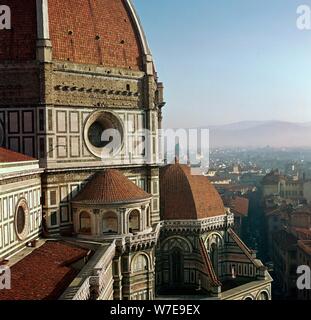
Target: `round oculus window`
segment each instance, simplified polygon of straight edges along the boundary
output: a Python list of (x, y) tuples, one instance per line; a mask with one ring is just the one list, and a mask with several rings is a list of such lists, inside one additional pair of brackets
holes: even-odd
[(123, 144), (123, 140), (124, 132), (122, 123), (118, 116), (110, 112), (104, 111), (99, 111), (92, 114), (88, 119), (85, 126), (84, 132), (85, 142), (88, 148), (91, 153), (98, 157), (102, 157), (105, 155), (113, 154), (114, 155), (118, 154), (122, 148)]
[(16, 207), (15, 218), (15, 228), (17, 236), (20, 240), (25, 240), (27, 237), (28, 233), (28, 229), (29, 209), (27, 204), (26, 199), (21, 199)]
[(20, 206), (18, 209), (16, 219), (16, 226), (18, 234), (22, 234), (25, 228), (26, 216), (25, 212), (23, 207)]

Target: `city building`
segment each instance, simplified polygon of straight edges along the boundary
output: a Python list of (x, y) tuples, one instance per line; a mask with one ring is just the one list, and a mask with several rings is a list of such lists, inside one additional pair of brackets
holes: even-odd
[(310, 194), (311, 196), (311, 182), (303, 178), (286, 176), (281, 174), (279, 170), (273, 170), (263, 178), (262, 183), (262, 189), (264, 197), (268, 197), (273, 195), (277, 195), (283, 198), (288, 198), (295, 199), (303, 201), (310, 203), (311, 199)]
[[(205, 176), (191, 176), (189, 167), (175, 164), (162, 168), (159, 157), (159, 129), (162, 125), (163, 85), (158, 79), (154, 63), (140, 21), (130, 0), (75, 1), (75, 6), (64, 0), (30, 0), (26, 3), (15, 0), (8, 0), (3, 3), (11, 7), (13, 29), (0, 32), (0, 42), (9, 44), (0, 50), (0, 131), (3, 137), (0, 153), (1, 164), (0, 215), (0, 263), (11, 266), (13, 280), (20, 284), (11, 292), (2, 291), (0, 299), (25, 299), (100, 300), (154, 300), (159, 295), (171, 294), (171, 287), (178, 287), (194, 298), (193, 289), (204, 299), (271, 300), (271, 277), (262, 263), (233, 230), (234, 220), (232, 213), (226, 211), (218, 193)], [(19, 276), (22, 269), (24, 281)]]
[(275, 284), (281, 292), (283, 298), (290, 299), (297, 299), (298, 292), (297, 285), (297, 241), (298, 239), (291, 233), (285, 230), (282, 230), (273, 234), (272, 251), (274, 267), (274, 278)]
[[(311, 241), (309, 240), (299, 240), (298, 242), (297, 255), (297, 262), (298, 266), (307, 266), (311, 269)], [(310, 290), (298, 290), (298, 299), (301, 300), (311, 300), (311, 295)], [(310, 285), (307, 282), (306, 285)]]
[(230, 210), (234, 215), (235, 222), (234, 225), (234, 229), (239, 236), (241, 237), (242, 235), (243, 223), (248, 216), (249, 208), (249, 199), (248, 199), (244, 197), (236, 196), (231, 196), (233, 197), (225, 198), (223, 199), (225, 206), (229, 208)]
[(269, 255), (271, 257), (273, 264), (275, 276), (274, 280), (276, 285), (279, 289), (283, 297), (291, 299), (300, 299), (302, 294), (303, 299), (308, 299), (308, 294), (297, 289), (297, 267), (303, 265), (308, 265), (310, 240), (311, 240), (311, 223), (310, 225), (311, 212), (309, 206), (299, 206), (295, 208), (286, 205), (270, 212), (265, 213), (268, 223), (268, 233)]

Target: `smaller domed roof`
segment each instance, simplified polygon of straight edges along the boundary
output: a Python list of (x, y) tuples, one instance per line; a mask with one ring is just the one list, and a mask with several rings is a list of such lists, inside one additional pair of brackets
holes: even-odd
[(209, 181), (207, 177), (203, 176), (192, 175), (190, 167), (184, 165), (178, 164), (169, 165), (161, 169), (160, 179), (161, 193), (161, 216), (162, 220), (199, 220), (226, 214), (223, 202), (219, 194), (213, 185)]
[(92, 204), (100, 204), (104, 205), (126, 203), (130, 203), (137, 202), (150, 199), (152, 196), (137, 186), (121, 173), (120, 171), (112, 169), (108, 169), (97, 174), (89, 181), (85, 187), (72, 201), (77, 203)]

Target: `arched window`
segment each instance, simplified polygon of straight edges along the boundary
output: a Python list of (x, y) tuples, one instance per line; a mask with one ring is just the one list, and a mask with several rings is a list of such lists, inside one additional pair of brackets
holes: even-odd
[(133, 272), (138, 272), (147, 271), (148, 269), (148, 260), (146, 256), (141, 254), (136, 257), (133, 262)]
[(269, 300), (269, 297), (267, 292), (263, 291), (264, 292), (261, 292), (258, 298), (258, 300)]
[(182, 286), (184, 281), (184, 261), (183, 252), (178, 247), (174, 248), (170, 257), (170, 285), (173, 286)]
[(91, 217), (89, 213), (87, 212), (82, 212), (80, 215), (80, 233), (89, 234), (91, 233)]
[(162, 251), (171, 253), (171, 251), (175, 248), (179, 248), (184, 254), (187, 253), (191, 253), (192, 251), (192, 247), (190, 242), (184, 238), (176, 236), (177, 237), (173, 237), (166, 239), (162, 246)]
[(206, 244), (207, 249), (209, 250), (210, 258), (211, 259), (214, 270), (217, 276), (221, 277), (221, 271), (222, 271), (220, 267), (219, 261), (221, 257), (222, 248), (223, 244), (223, 240), (220, 234), (216, 233), (212, 233), (208, 238)]
[(108, 234), (117, 234), (118, 232), (118, 219), (116, 214), (112, 212), (108, 212), (110, 213), (105, 213), (103, 217), (103, 233)]
[(130, 233), (137, 232), (140, 230), (140, 212), (138, 210), (134, 210), (130, 213), (129, 218), (129, 231)]
[(214, 270), (217, 276), (219, 275), (218, 273), (219, 263), (218, 248), (216, 243), (213, 243), (211, 246), (210, 252), (210, 256)]
[(212, 233), (208, 238), (206, 242), (207, 249), (210, 250), (211, 250), (212, 245), (215, 244), (218, 249), (221, 249), (223, 246), (223, 239), (220, 234), (216, 233)]

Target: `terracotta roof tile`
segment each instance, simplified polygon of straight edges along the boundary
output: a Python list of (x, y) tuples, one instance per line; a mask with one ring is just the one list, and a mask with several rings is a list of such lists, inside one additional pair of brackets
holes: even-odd
[(249, 207), (249, 201), (247, 198), (239, 197), (234, 197), (225, 200), (225, 205), (226, 205), (231, 209), (233, 213), (238, 214), (243, 216), (247, 216), (248, 215)]
[(58, 298), (77, 275), (77, 271), (69, 265), (87, 256), (88, 251), (84, 249), (59, 242), (46, 242), (44, 245), (34, 251), (16, 264), (11, 269), (11, 275), (12, 279), (11, 286), (12, 290), (0, 290), (0, 300), (54, 300)]
[(58, 60), (71, 61), (77, 63), (103, 65), (107, 67), (117, 67), (136, 70), (142, 70), (143, 61), (142, 60), (141, 47), (136, 26), (133, 21), (123, 0), (91, 0), (87, 1), (83, 0), (68, 1), (58, 0), (48, 0), (49, 12), (49, 25), (51, 38), (53, 49), (53, 59)]
[(7, 149), (0, 147), (0, 163), (6, 163), (19, 162), (30, 161), (34, 161), (37, 160), (33, 158)]
[(73, 200), (73, 202), (78, 202), (92, 204), (103, 204), (128, 203), (137, 201), (150, 199), (152, 196), (137, 186), (120, 172), (119, 170), (108, 169), (97, 174), (89, 181), (85, 187)]
[(309, 240), (301, 240), (299, 241), (298, 242), (298, 246), (307, 254), (311, 256), (311, 241)]
[(199, 246), (201, 256), (203, 260), (204, 266), (204, 268), (206, 272), (207, 273), (213, 287), (214, 286), (215, 287), (222, 286), (222, 284), (218, 278), (216, 274), (212, 263), (211, 260), (204, 243), (202, 239), (200, 238), (199, 242), (200, 246), (200, 248)]
[(248, 247), (235, 232), (232, 228), (228, 228), (228, 233), (233, 240), (238, 246), (249, 260), (257, 267), (260, 267), (261, 263), (260, 263), (253, 257), (252, 252)]
[(162, 220), (185, 220), (202, 219), (226, 214), (225, 213), (225, 209), (220, 196), (213, 185), (209, 181), (207, 177), (201, 176), (191, 175), (191, 171), (188, 166), (179, 164), (174, 164), (162, 168), (160, 172), (161, 208)]

